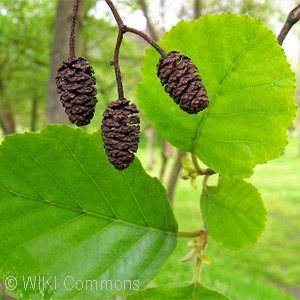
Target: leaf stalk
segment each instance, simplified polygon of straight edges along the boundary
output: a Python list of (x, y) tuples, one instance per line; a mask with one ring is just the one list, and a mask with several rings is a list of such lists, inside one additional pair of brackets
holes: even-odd
[(202, 228), (201, 231), (201, 235), (200, 235), (198, 243), (196, 247), (197, 253), (196, 258), (194, 271), (192, 279), (193, 284), (194, 283), (200, 283), (201, 276), (203, 265), (203, 264), (205, 261), (203, 258), (203, 254), (205, 251), (206, 246), (207, 244), (207, 240), (208, 236), (206, 231), (205, 228)]
[(201, 230), (197, 230), (195, 231), (178, 231), (177, 233), (177, 237), (182, 238), (192, 238), (199, 237), (201, 234)]
[(199, 166), (197, 157), (193, 152), (192, 155), (192, 161), (195, 169), (198, 175), (207, 175), (209, 176), (214, 174), (216, 173), (212, 170), (208, 168), (207, 169), (203, 169)]

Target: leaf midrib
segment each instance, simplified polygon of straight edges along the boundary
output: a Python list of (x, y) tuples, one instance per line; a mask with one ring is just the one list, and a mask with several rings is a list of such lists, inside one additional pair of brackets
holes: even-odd
[[(64, 139), (60, 135), (58, 131), (53, 128), (53, 130), (61, 142), (68, 151), (70, 155), (88, 178), (100, 193), (111, 211), (115, 217), (115, 219), (120, 219), (118, 215), (108, 200), (107, 197), (97, 183), (91, 176), (87, 171), (80, 161), (79, 161), (74, 153)], [(53, 176), (51, 172), (47, 170), (45, 166), (28, 151), (27, 151), (19, 144), (12, 140), (11, 141), (15, 145), (23, 152), (27, 155), (38, 164), (51, 179), (76, 203), (81, 209), (78, 209), (78, 211), (86, 212), (83, 207), (76, 198), (72, 196), (66, 188)], [(146, 218), (132, 190), (132, 186), (129, 183), (127, 178), (125, 174), (123, 173), (126, 180), (128, 186), (134, 199), (139, 211), (147, 225), (150, 225)], [(48, 200), (47, 201), (48, 203), (53, 204), (55, 203)], [(32, 198), (28, 196), (21, 195), (26, 198)], [(64, 207), (62, 204), (59, 206)], [(7, 189), (12, 192), (9, 188)], [(60, 204), (56, 204), (57, 206)]]
[(210, 201), (212, 201), (218, 208), (218, 206), (229, 211), (232, 213), (234, 212), (244, 214), (257, 214), (257, 212), (256, 211), (252, 212), (249, 211), (252, 209), (252, 206), (247, 209), (248, 210), (237, 209), (235, 206), (237, 205), (250, 195), (256, 193), (256, 191), (254, 190), (240, 198), (238, 202), (237, 202), (232, 206), (226, 206), (226, 202), (225, 199), (228, 198), (230, 199), (232, 197), (229, 193), (226, 197), (222, 197), (222, 199), (218, 200), (218, 193), (210, 193), (208, 192), (210, 191), (206, 190), (207, 195)]
[[(135, 245), (143, 238), (148, 234), (149, 234), (149, 232), (145, 232), (135, 243), (131, 244), (129, 248), (124, 252), (123, 252), (121, 256), (120, 256), (110, 265), (98, 276), (96, 276), (96, 279), (98, 279), (109, 269), (120, 261)], [(151, 261), (150, 262), (148, 267), (146, 268), (145, 269), (143, 273), (139, 275), (140, 280), (145, 272), (147, 272), (150, 267), (159, 255), (159, 254), (164, 247), (166, 243), (168, 237), (166, 237), (163, 244), (162, 245), (154, 259)], [(84, 289), (82, 290), (77, 290), (77, 293), (74, 295), (78, 295), (82, 292), (85, 292)], [(117, 290), (115, 293), (112, 294), (116, 294)]]
[[(220, 94), (220, 91), (222, 87), (228, 78), (237, 62), (243, 55), (248, 46), (250, 39), (248, 38), (246, 43), (243, 44), (243, 48), (238, 55), (234, 61), (233, 55), (232, 58), (232, 62), (231, 66), (226, 74), (220, 83), (214, 95), (210, 100), (210, 102), (207, 108), (206, 108), (204, 116), (200, 120), (198, 124), (197, 123), (197, 128), (192, 142), (192, 146), (191, 153), (195, 154), (195, 150), (197, 147), (198, 141), (198, 137), (200, 134), (202, 128), (205, 123), (206, 118), (207, 118), (215, 100)], [(213, 53), (213, 49), (212, 44), (210, 39), (209, 28), (207, 18), (205, 20), (205, 26), (207, 39), (210, 51)], [(217, 61), (216, 63), (215, 57), (213, 54), (213, 62), (216, 74), (218, 74)], [(230, 47), (230, 48), (232, 54), (232, 50), (231, 37), (230, 32), (229, 31)], [(254, 31), (254, 27), (252, 30)], [(251, 32), (250, 37), (252, 33), (253, 32)]]
[[(16, 196), (21, 197), (40, 202), (45, 203), (45, 206), (39, 207), (37, 210), (36, 208), (25, 212), (17, 216), (7, 219), (3, 222), (0, 223), (0, 226), (6, 223), (16, 219), (21, 218), (24, 216), (41, 209), (47, 208), (47, 205), (52, 205), (56, 207), (60, 207), (60, 208), (73, 211), (80, 212), (81, 214), (80, 216), (76, 216), (75, 218), (80, 217), (87, 215), (110, 221), (110, 223), (116, 223), (118, 222), (124, 225), (128, 226), (132, 226), (138, 228), (146, 229), (149, 231), (153, 231), (162, 232), (167, 234), (176, 235), (176, 233), (168, 230), (164, 230), (144, 225), (131, 223), (127, 221), (120, 219), (110, 217), (94, 212), (88, 211), (81, 209), (64, 205), (47, 200), (43, 200), (29, 196), (16, 193), (8, 191)], [(68, 222), (55, 227), (48, 231), (44, 232), (40, 235), (29, 241), (20, 246), (16, 247), (16, 249), (33, 241), (57, 229), (74, 220), (72, 217)], [(0, 253), (0, 255), (12, 251), (12, 248), (10, 250)]]

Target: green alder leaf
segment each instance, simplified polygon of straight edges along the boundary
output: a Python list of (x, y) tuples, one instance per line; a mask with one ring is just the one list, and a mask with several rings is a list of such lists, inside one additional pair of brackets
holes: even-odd
[(175, 284), (146, 289), (146, 290), (139, 292), (128, 297), (125, 299), (132, 300), (146, 300), (155, 299), (160, 300), (164, 299), (165, 300), (177, 299), (184, 300), (182, 299), (199, 300), (224, 300), (229, 298), (223, 295), (200, 284), (186, 283), (178, 283)]
[(49, 125), (39, 133), (29, 133), (7, 136), (0, 147), (0, 275), (3, 280), (9, 276), (15, 276), (18, 281), (15, 291), (26, 298), (44, 289), (55, 299), (108, 299), (115, 294), (130, 293), (143, 287), (153, 278), (172, 252), (176, 244), (177, 225), (164, 188), (158, 180), (147, 175), (137, 158), (127, 170), (119, 172), (108, 161), (103, 149), (100, 131), (89, 135), (81, 129), (74, 129), (66, 125)]
[(266, 210), (258, 190), (251, 184), (243, 180), (222, 176), (220, 176), (217, 186), (210, 186), (203, 188), (200, 204), (205, 227), (209, 235), (215, 240), (223, 244), (227, 248), (233, 250), (239, 250), (245, 247), (255, 244), (265, 229), (266, 217)]
[(166, 34), (159, 43), (167, 53), (173, 50), (178, 51), (190, 57), (197, 67), (208, 92), (210, 103), (206, 109), (196, 115), (190, 115), (182, 111), (164, 91), (157, 76), (156, 66), (160, 56), (153, 48), (149, 48), (144, 56), (142, 69), (143, 79), (137, 88), (137, 96), (139, 100), (139, 104), (146, 116), (160, 134), (175, 146), (185, 151), (195, 153), (202, 162), (218, 173), (241, 178), (250, 177), (256, 164), (264, 163), (279, 156), (287, 144), (286, 131), (295, 116), (296, 107), (294, 101), (295, 77), (290, 68), (283, 50), (278, 44), (274, 34), (258, 20), (245, 15), (240, 16), (230, 13), (226, 13), (218, 15), (206, 15), (196, 20), (188, 22), (182, 20)]

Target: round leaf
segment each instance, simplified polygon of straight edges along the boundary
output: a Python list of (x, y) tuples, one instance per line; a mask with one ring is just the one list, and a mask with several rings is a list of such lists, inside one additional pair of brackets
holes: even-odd
[(190, 57), (197, 67), (208, 92), (210, 103), (206, 109), (196, 115), (190, 115), (182, 111), (164, 91), (157, 76), (156, 66), (160, 57), (153, 48), (149, 48), (146, 52), (142, 66), (143, 80), (138, 86), (137, 93), (139, 104), (148, 119), (160, 134), (178, 148), (194, 153), (208, 166), (216, 172), (226, 175), (242, 178), (251, 176), (253, 168), (256, 164), (264, 163), (279, 156), (287, 144), (286, 131), (291, 124), (295, 115), (296, 107), (294, 103), (295, 76), (291, 70), (283, 50), (278, 44), (273, 33), (258, 20), (245, 15), (239, 16), (229, 13), (218, 15), (206, 15), (196, 20), (188, 22), (182, 21), (172, 28), (161, 40), (160, 45), (168, 52), (175, 50)]
[(178, 283), (170, 285), (152, 288), (147, 289), (136, 294), (132, 295), (127, 298), (129, 300), (148, 300), (153, 299), (162, 300), (160, 299), (169, 300), (178, 299), (182, 300), (184, 299), (189, 300), (187, 299), (194, 300), (228, 300), (229, 298), (223, 295), (200, 284), (186, 283)]
[(65, 125), (50, 125), (40, 133), (18, 134), (6, 137), (0, 148), (0, 273), (3, 280), (8, 276), (14, 276), (18, 283), (14, 289), (26, 298), (45, 289), (55, 298), (64, 299), (107, 299), (118, 293), (129, 293), (146, 285), (156, 274), (175, 247), (177, 226), (165, 190), (158, 180), (147, 175), (137, 158), (130, 168), (122, 172), (115, 170), (108, 161), (103, 149), (100, 132), (89, 135), (80, 129), (74, 129)]
[(200, 205), (205, 227), (209, 235), (215, 240), (223, 244), (227, 248), (234, 250), (239, 250), (245, 247), (255, 244), (263, 232), (265, 227), (266, 219), (266, 210), (258, 190), (252, 185), (246, 181), (227, 177), (221, 176), (217, 186), (213, 186), (204, 188), (201, 197)]

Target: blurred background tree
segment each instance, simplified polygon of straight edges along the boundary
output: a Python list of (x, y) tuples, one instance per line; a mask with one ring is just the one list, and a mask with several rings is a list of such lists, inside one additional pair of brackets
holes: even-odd
[(47, 1), (1, 1), (0, 6), (0, 65), (1, 69), (0, 78), (0, 120), (2, 131), (4, 135), (25, 129), (34, 131), (37, 127), (41, 128), (42, 122), (39, 122), (38, 114), (43, 114), (47, 90), (47, 85), (45, 80), (49, 71), (49, 42), (51, 38), (53, 19), (54, 3)]

